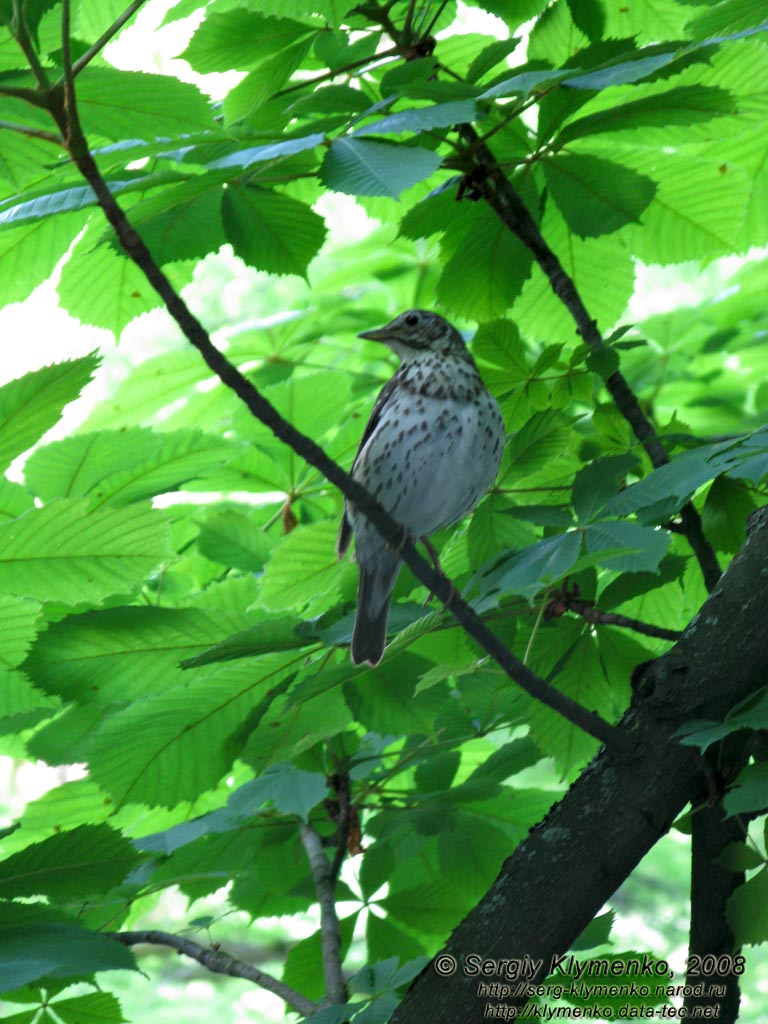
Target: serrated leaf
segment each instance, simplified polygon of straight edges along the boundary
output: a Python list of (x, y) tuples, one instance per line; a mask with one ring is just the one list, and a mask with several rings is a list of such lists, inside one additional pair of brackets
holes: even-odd
[(569, 76), (564, 79), (563, 84), (578, 89), (601, 90), (608, 87), (636, 82), (653, 74), (679, 57), (677, 52), (673, 50), (666, 53), (655, 54), (619, 62), (598, 70)]
[(352, 137), (373, 133), (382, 134), (399, 134), (405, 132), (417, 133), (439, 127), (444, 127), (471, 121), (475, 118), (475, 103), (470, 100), (459, 100), (451, 102), (434, 104), (430, 106), (401, 111), (362, 126), (354, 130)]
[(627, 473), (637, 466), (637, 458), (631, 454), (608, 456), (595, 460), (578, 472), (574, 480), (572, 495), (572, 504), (580, 522), (585, 523), (592, 521), (604, 507), (607, 502), (617, 494), (624, 484)]
[(49, 979), (88, 978), (96, 971), (122, 969), (137, 969), (131, 950), (109, 937), (73, 925), (56, 922), (44, 923), (33, 921), (29, 924), (19, 923), (13, 926), (0, 924), (0, 961), (4, 965), (0, 979), (0, 992), (11, 992), (24, 986)]
[(100, 361), (95, 352), (81, 358), (44, 367), (12, 381), (0, 388), (0, 470), (4, 470), (14, 458), (28, 449), (49, 429), (57, 422), (64, 407), (76, 398), (91, 379)]
[(716, 3), (708, 10), (691, 19), (685, 26), (693, 39), (706, 40), (713, 37), (733, 34), (756, 28), (765, 28), (768, 19), (765, 6), (762, 0), (724, 0), (724, 2)]
[(576, 27), (581, 31), (593, 42), (602, 39), (605, 27), (605, 12), (600, 0), (567, 0), (569, 11)]
[(91, 739), (90, 772), (95, 782), (112, 796), (118, 804), (140, 802), (155, 806), (172, 807), (180, 801), (193, 800), (217, 784), (239, 754), (247, 735), (239, 735), (249, 717), (263, 700), (269, 703), (271, 694), (295, 669), (295, 655), (274, 654), (263, 656), (256, 669), (253, 663), (219, 666), (189, 684), (142, 699), (111, 715)]
[[(651, 572), (656, 571), (662, 559), (666, 554), (671, 540), (666, 532), (629, 522), (607, 521), (588, 525), (584, 532), (587, 551), (598, 555), (602, 550), (607, 554), (599, 563), (618, 572)], [(627, 549), (622, 552), (616, 549)]]
[(478, 82), (486, 73), (501, 62), (514, 50), (520, 41), (520, 37), (513, 37), (508, 39), (495, 41), (486, 46), (472, 61), (466, 75), (467, 81), (474, 83)]
[(577, 531), (569, 531), (559, 536), (547, 538), (532, 545), (481, 575), (476, 581), (470, 594), (471, 598), (476, 587), (481, 594), (479, 601), (472, 598), (472, 604), (482, 610), (495, 606), (502, 597), (512, 593), (533, 597), (548, 584), (557, 582), (567, 575), (578, 558), (582, 542), (581, 534)]
[(61, 214), (51, 217), (25, 223), (0, 232), (0, 276), (3, 282), (1, 300), (3, 305), (24, 300), (40, 284), (51, 276), (56, 265), (66, 252), (81, 229), (88, 216), (86, 211), (81, 210)]
[(60, 999), (50, 1002), (50, 1006), (63, 1024), (121, 1024), (128, 1019), (123, 1016), (120, 1004), (115, 996), (111, 992), (97, 991), (65, 999)]
[(20, 665), (36, 634), (41, 607), (37, 602), (26, 599), (19, 599), (6, 594), (0, 594), (0, 619), (3, 628), (0, 634), (0, 665), (10, 668)]
[(233, 70), (248, 71), (263, 60), (265, 53), (278, 53), (306, 35), (316, 32), (314, 27), (286, 17), (268, 17), (256, 11), (239, 7), (232, 10), (224, 11), (211, 10), (195, 32), (181, 56), (200, 74)]
[(223, 192), (222, 215), (227, 236), (237, 254), (248, 264), (258, 269), (277, 274), (293, 274), (306, 277), (307, 267), (321, 247), (327, 233), (323, 219), (308, 206), (288, 196), (274, 191), (244, 186), (232, 185)]
[(198, 548), (205, 557), (231, 568), (237, 568), (247, 572), (260, 572), (274, 545), (262, 528), (262, 524), (246, 513), (233, 509), (221, 509), (205, 517), (198, 538)]
[(303, 152), (321, 145), (325, 139), (325, 133), (315, 133), (310, 135), (275, 143), (240, 149), (212, 161), (207, 165), (210, 170), (224, 169), (232, 167), (248, 168), (255, 163), (273, 160)]
[(262, 600), (265, 607), (276, 610), (291, 608), (299, 609), (311, 605), (314, 614), (329, 607), (338, 599), (342, 575), (347, 569), (346, 563), (338, 561), (335, 552), (337, 525), (329, 520), (309, 525), (300, 525), (289, 534), (275, 550), (266, 566), (262, 587)]
[(41, 508), (31, 510), (17, 519), (0, 525), (0, 590), (45, 601), (57, 600), (73, 604), (88, 601), (98, 601), (111, 594), (128, 591), (138, 586), (150, 571), (170, 554), (167, 522), (163, 513), (144, 507), (90, 510), (86, 501), (69, 502), (59, 501)]
[(183, 430), (160, 433), (147, 428), (130, 428), (126, 430), (78, 434), (37, 449), (25, 463), (25, 480), (35, 494), (47, 501), (63, 496), (74, 498), (90, 495), (95, 503), (122, 506), (174, 490), (189, 481), (202, 478), (222, 465), (236, 450), (227, 442), (197, 430)]
[(224, 638), (237, 622), (228, 616), (205, 612), (195, 608), (121, 607), (83, 613), (54, 622), (39, 636), (24, 665), (35, 682), (47, 692), (56, 694), (67, 700), (93, 701), (100, 704), (118, 703), (188, 682), (180, 666), (182, 659), (193, 657)]
[(297, 633), (297, 623), (294, 617), (266, 618), (243, 630), (230, 636), (201, 654), (182, 662), (183, 668), (192, 668), (223, 661), (229, 661), (247, 657), (253, 657), (268, 652), (293, 649), (305, 646), (311, 641)]
[(437, 288), (438, 299), (445, 309), (470, 319), (487, 320), (500, 316), (511, 307), (522, 288), (531, 266), (532, 258), (530, 252), (485, 203), (474, 208), (471, 223), (445, 264)]
[(441, 165), (441, 157), (432, 151), (417, 147), (395, 145), (352, 138), (336, 138), (327, 151), (320, 172), (321, 181), (333, 190), (352, 195), (371, 196), (387, 196), (396, 200), (403, 191), (432, 174)]
[(701, 85), (683, 86), (622, 104), (614, 105), (606, 109), (571, 121), (558, 133), (556, 145), (561, 145), (580, 137), (608, 131), (623, 131), (654, 126), (679, 125), (685, 126), (736, 112), (736, 101), (730, 93), (720, 88)]
[(593, 237), (611, 233), (629, 222), (637, 222), (641, 214), (651, 202), (656, 192), (656, 185), (651, 179), (628, 168), (601, 158), (579, 154), (563, 154), (544, 161), (544, 172), (552, 196), (570, 228), (581, 237)]
[(95, 825), (82, 825), (32, 844), (0, 862), (0, 894), (5, 898), (24, 896), (64, 896), (74, 899), (82, 899), (104, 894), (119, 884), (139, 862), (139, 855), (132, 843), (120, 833), (105, 824)]
[(249, 799), (254, 799), (254, 807), (269, 801), (277, 811), (285, 814), (296, 815), (304, 821), (308, 821), (310, 813), (328, 793), (328, 783), (324, 774), (302, 770), (289, 762), (269, 766), (257, 779), (250, 784)]
[(735, 890), (728, 899), (727, 908), (727, 918), (733, 930), (734, 938), (739, 947), (744, 944), (753, 943), (757, 945), (765, 942), (765, 937), (768, 932), (768, 868), (763, 868)]
[(175, 136), (203, 128), (214, 127), (209, 104), (196, 86), (169, 76), (91, 66), (79, 79), (77, 95), (78, 107), (86, 134), (114, 139), (153, 138), (164, 135)]

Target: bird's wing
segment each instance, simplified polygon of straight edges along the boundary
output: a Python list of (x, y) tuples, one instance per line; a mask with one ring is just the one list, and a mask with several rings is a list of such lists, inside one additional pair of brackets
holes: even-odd
[[(381, 418), (382, 412), (398, 383), (398, 377), (396, 373), (382, 388), (377, 398), (359, 444), (357, 452), (350, 471), (353, 476), (360, 455), (370, 437), (375, 430)], [(352, 527), (345, 508), (341, 521), (336, 546), (337, 555), (340, 559), (347, 553), (352, 537)]]

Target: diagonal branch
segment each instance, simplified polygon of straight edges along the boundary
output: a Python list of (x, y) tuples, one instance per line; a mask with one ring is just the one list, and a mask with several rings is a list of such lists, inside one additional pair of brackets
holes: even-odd
[[(459, 623), (502, 668), (525, 691), (616, 752), (629, 750), (632, 744), (628, 736), (559, 691), (529, 669), (495, 636), (469, 604), (461, 598), (455, 586), (418, 554), (412, 541), (403, 542), (403, 529), (366, 490), (337, 464), (310, 438), (293, 427), (252, 384), (213, 344), (207, 332), (174, 289), (110, 191), (90, 152), (79, 118), (67, 39), (62, 48), (65, 68), (63, 102), (57, 103), (54, 89), (51, 94), (51, 112), (62, 133), (74, 163), (92, 188), (124, 251), (142, 271), (186, 337), (221, 381), (235, 392), (254, 416), (267, 426), (278, 439), (286, 443), (304, 460), (318, 470), (364, 513), (385, 540), (400, 551), (401, 557), (415, 575), (449, 610)], [(69, 2), (64, 0), (63, 24), (67, 24)]]
[(140, 931), (110, 932), (108, 936), (126, 946), (142, 944), (161, 945), (175, 949), (179, 953), (194, 959), (209, 971), (247, 980), (276, 995), (295, 1011), (306, 1017), (317, 1011), (318, 1005), (287, 985), (247, 963), (214, 948), (207, 948), (192, 940), (177, 935), (155, 930)]
[[(611, 351), (604, 343), (595, 321), (590, 317), (573, 281), (566, 273), (558, 258), (543, 237), (536, 223), (489, 148), (480, 138), (473, 126), (464, 124), (457, 127), (464, 144), (464, 157), (468, 161), (471, 184), (504, 223), (532, 253), (550, 283), (551, 288), (573, 317), (578, 333), (594, 353), (607, 353)], [(609, 369), (602, 375), (606, 387), (619, 410), (646, 451), (655, 468), (669, 462), (669, 456), (625, 378), (618, 369)], [(712, 590), (721, 576), (721, 570), (714, 550), (704, 535), (700, 515), (689, 501), (680, 510), (684, 532), (699, 563), (708, 590)]]
[(348, 1001), (341, 966), (341, 936), (335, 900), (335, 879), (320, 836), (310, 825), (300, 821), (300, 834), (308, 859), (314, 883), (320, 910), (320, 926), (323, 968), (327, 1000), (332, 1004), (343, 1004)]

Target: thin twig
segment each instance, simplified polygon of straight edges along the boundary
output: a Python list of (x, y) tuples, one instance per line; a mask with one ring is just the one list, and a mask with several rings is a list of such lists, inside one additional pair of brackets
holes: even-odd
[(177, 935), (155, 930), (140, 931), (110, 932), (104, 934), (126, 946), (145, 944), (167, 946), (196, 961), (211, 972), (244, 979), (276, 995), (295, 1011), (306, 1017), (317, 1011), (320, 1006), (281, 981), (251, 965), (217, 949), (207, 948), (192, 940)]
[(323, 971), (326, 989), (326, 1000), (332, 1004), (345, 1004), (347, 999), (341, 964), (341, 937), (335, 899), (335, 880), (319, 834), (309, 825), (304, 822), (299, 822), (301, 839), (307, 855), (313, 879), (320, 911), (320, 928), (322, 952)]
[(13, 9), (15, 28), (15, 37), (27, 60), (39, 86), (43, 90), (47, 89), (50, 83), (47, 74), (40, 61), (29, 34), (24, 16), (23, 6), (20, 0), (13, 0)]
[(73, 78), (77, 76), (90, 62), (101, 51), (140, 8), (147, 0), (135, 0), (76, 61), (72, 65)]
[(588, 602), (579, 599), (566, 593), (561, 593), (554, 597), (545, 605), (544, 616), (548, 620), (561, 615), (568, 611), (575, 613), (594, 625), (613, 625), (629, 629), (647, 636), (675, 642), (682, 636), (682, 631), (670, 629), (641, 621), (616, 613), (600, 611)]
[[(633, 745), (628, 735), (611, 726), (597, 714), (584, 708), (531, 671), (495, 636), (469, 604), (461, 598), (453, 583), (418, 554), (412, 541), (403, 542), (403, 529), (360, 483), (354, 480), (311, 439), (292, 426), (253, 385), (213, 344), (207, 332), (172, 286), (109, 189), (91, 154), (79, 120), (72, 71), (68, 63), (69, 45), (62, 47), (65, 61), (64, 104), (51, 104), (51, 112), (59, 125), (73, 160), (85, 179), (91, 186), (125, 253), (142, 271), (188, 340), (200, 353), (206, 363), (225, 385), (233, 390), (253, 414), (305, 461), (317, 469), (366, 515), (384, 539), (399, 550), (402, 559), (417, 577), (449, 610), (463, 627), (518, 685), (528, 693), (613, 750), (627, 752)], [(69, 0), (64, 0), (64, 10), (68, 17)]]
[[(566, 273), (558, 258), (546, 242), (524, 203), (502, 170), (489, 148), (482, 142), (473, 126), (464, 123), (457, 128), (466, 146), (464, 154), (473, 188), (484, 198), (506, 226), (529, 248), (548, 280), (553, 291), (573, 317), (578, 333), (589, 347), (596, 352), (607, 351), (596, 323), (590, 316), (572, 280)], [(645, 449), (655, 468), (669, 463), (669, 457), (653, 426), (643, 411), (636, 396), (619, 370), (605, 373), (603, 380), (616, 405)], [(687, 539), (699, 563), (707, 588), (712, 590), (721, 576), (721, 570), (714, 550), (704, 534), (699, 513), (689, 502), (679, 511)]]
[(26, 136), (40, 139), (54, 144), (60, 147), (63, 145), (61, 137), (54, 133), (21, 125), (6, 121), (0, 119), (0, 130), (6, 130), (13, 131)]
[(338, 775), (338, 780), (334, 787), (338, 801), (338, 813), (336, 843), (336, 850), (330, 870), (332, 879), (335, 883), (338, 878), (342, 865), (346, 856), (351, 824), (351, 801), (349, 773), (343, 772)]
[(376, 53), (368, 57), (356, 60), (323, 73), (317, 76), (299, 81), (272, 94), (272, 98), (278, 98), (304, 89), (311, 88), (320, 83), (331, 80), (339, 75), (353, 71), (370, 64), (379, 63), (384, 59), (398, 55), (399, 51), (395, 46), (387, 50)]

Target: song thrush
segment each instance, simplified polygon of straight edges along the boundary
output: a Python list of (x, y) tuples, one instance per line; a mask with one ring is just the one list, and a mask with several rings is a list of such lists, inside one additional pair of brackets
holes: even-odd
[[(350, 474), (370, 491), (413, 539), (422, 538), (462, 518), (471, 510), (495, 480), (502, 454), (506, 431), (497, 403), (485, 386), (459, 332), (439, 314), (417, 309), (404, 312), (384, 327), (363, 332), (360, 337), (385, 343), (398, 355), (402, 363), (377, 397)], [(354, 531), (360, 577), (351, 652), (352, 663), (377, 665), (383, 655), (391, 595), (402, 563), (397, 550), (383, 540), (376, 529), (356, 507), (347, 501), (339, 532), (336, 553), (343, 558)]]

